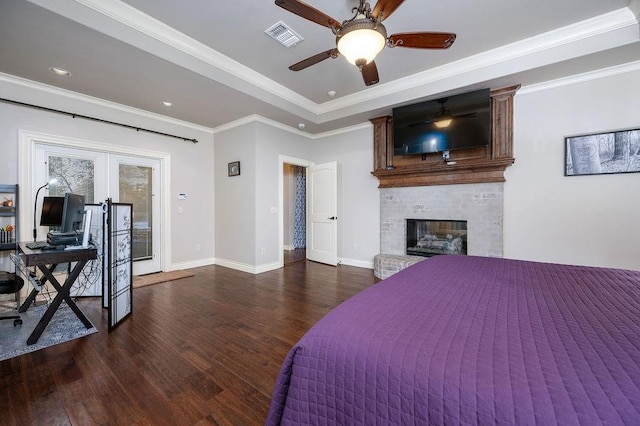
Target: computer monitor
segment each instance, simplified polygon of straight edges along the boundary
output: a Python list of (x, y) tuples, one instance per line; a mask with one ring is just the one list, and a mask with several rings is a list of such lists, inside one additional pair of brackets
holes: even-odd
[(60, 227), (62, 224), (63, 211), (64, 207), (64, 202), (65, 198), (63, 197), (45, 196), (43, 202), (41, 215), (40, 226)]
[(79, 232), (82, 228), (84, 217), (85, 197), (82, 195), (66, 193), (64, 199), (64, 204), (62, 218), (61, 233)]

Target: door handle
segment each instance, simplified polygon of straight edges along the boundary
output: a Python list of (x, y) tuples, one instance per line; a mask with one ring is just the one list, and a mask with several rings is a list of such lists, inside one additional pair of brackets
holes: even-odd
[(327, 219), (330, 220), (335, 220), (338, 218), (334, 216), (331, 217)]

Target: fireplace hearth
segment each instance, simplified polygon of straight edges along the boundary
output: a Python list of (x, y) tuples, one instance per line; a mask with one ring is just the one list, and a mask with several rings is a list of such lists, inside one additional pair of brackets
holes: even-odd
[(427, 257), (444, 254), (463, 255), (467, 255), (467, 221), (457, 220), (406, 219), (406, 255), (412, 255), (423, 256)]

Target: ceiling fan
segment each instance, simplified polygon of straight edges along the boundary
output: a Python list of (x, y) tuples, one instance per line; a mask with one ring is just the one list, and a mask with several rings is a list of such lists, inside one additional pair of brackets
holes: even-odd
[(386, 20), (405, 0), (378, 0), (372, 10), (367, 0), (359, 0), (359, 6), (352, 9), (354, 16), (341, 23), (322, 12), (298, 0), (275, 0), (275, 4), (301, 17), (331, 29), (336, 37), (336, 47), (307, 58), (289, 67), (293, 71), (299, 71), (329, 58), (337, 58), (341, 53), (350, 62), (358, 67), (362, 74), (365, 84), (369, 86), (379, 82), (378, 71), (374, 61), (377, 54), (386, 46), (425, 49), (448, 49), (456, 39), (455, 33), (427, 32), (398, 33), (388, 36), (382, 21)]

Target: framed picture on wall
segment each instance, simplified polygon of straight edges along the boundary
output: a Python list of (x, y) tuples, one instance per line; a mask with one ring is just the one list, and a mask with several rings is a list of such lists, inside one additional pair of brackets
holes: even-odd
[(236, 176), (240, 175), (240, 161), (236, 161), (228, 163), (228, 176)]
[(640, 172), (640, 129), (618, 131), (565, 137), (565, 176), (627, 173)]

